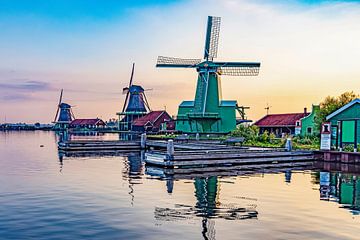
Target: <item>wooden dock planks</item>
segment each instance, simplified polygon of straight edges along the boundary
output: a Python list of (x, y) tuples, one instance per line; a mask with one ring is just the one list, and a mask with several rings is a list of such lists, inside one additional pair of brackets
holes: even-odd
[(314, 169), (314, 163), (308, 161), (304, 162), (299, 162), (277, 163), (272, 163), (252, 165), (246, 165), (224, 166), (208, 166), (207, 168), (195, 166), (187, 168), (163, 168), (155, 166), (146, 166), (146, 170), (145, 173), (149, 175), (168, 179), (169, 178), (175, 180), (187, 179), (191, 179), (199, 177), (203, 178), (205, 177), (218, 176), (244, 176), (254, 174), (272, 173), (276, 173), (288, 171), (309, 170)]
[(276, 163), (285, 162), (306, 161), (310, 161), (314, 160), (314, 154), (310, 151), (277, 152), (273, 151), (269, 152), (263, 151), (265, 152), (228, 152), (214, 153), (194, 154), (190, 153), (176, 154), (170, 157), (163, 153), (150, 153), (152, 152), (145, 153), (145, 163), (158, 166), (173, 168), (175, 167), (198, 166), (231, 165), (252, 164)]
[(141, 149), (140, 144), (140, 142), (136, 141), (100, 141), (77, 140), (77, 141), (58, 142), (58, 149), (64, 151), (116, 151), (120, 150), (127, 151), (132, 151), (139, 150)]

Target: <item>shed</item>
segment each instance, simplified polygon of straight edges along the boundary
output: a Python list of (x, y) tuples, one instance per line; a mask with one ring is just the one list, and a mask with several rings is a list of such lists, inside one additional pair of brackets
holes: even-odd
[(280, 137), (284, 134), (294, 135), (295, 134), (295, 130), (296, 122), (305, 117), (309, 115), (310, 114), (306, 112), (306, 108), (305, 108), (303, 113), (296, 113), (274, 114), (269, 114), (265, 116), (253, 124), (260, 128), (260, 133), (264, 133), (266, 130), (268, 133), (272, 133), (274, 134), (278, 137)]
[(152, 111), (144, 116), (139, 118), (133, 121), (132, 128), (133, 131), (142, 132), (157, 132), (163, 129), (165, 125), (166, 127), (166, 123), (170, 122), (173, 120), (169, 114), (165, 111), (161, 111)]
[(359, 122), (360, 118), (360, 99), (355, 99), (327, 116), (326, 120), (331, 123), (331, 129), (332, 145), (337, 148), (342, 148), (346, 145), (353, 145), (356, 150), (357, 146), (360, 139), (360, 126)]

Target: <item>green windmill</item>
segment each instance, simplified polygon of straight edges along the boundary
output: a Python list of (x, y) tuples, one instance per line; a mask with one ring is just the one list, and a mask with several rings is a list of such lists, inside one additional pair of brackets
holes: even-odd
[[(236, 124), (245, 121), (244, 116), (244, 107), (239, 107), (236, 101), (222, 100), (221, 96), (220, 75), (239, 76), (257, 76), (259, 72), (260, 63), (250, 62), (214, 62), (213, 60), (217, 55), (220, 26), (220, 17), (209, 16), (208, 19), (205, 46), (204, 59), (185, 59), (159, 56), (156, 67), (163, 67), (167, 68), (171, 67), (180, 68), (197, 68), (198, 76), (196, 92), (194, 101), (183, 101), (179, 106), (176, 124), (176, 130), (188, 133), (227, 133), (236, 128)], [(237, 121), (236, 116), (237, 110), (243, 118)]]

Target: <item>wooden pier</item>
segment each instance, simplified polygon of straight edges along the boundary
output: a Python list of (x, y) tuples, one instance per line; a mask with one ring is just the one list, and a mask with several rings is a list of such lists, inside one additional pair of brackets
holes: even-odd
[(172, 155), (162, 152), (149, 152), (145, 153), (145, 162), (148, 164), (169, 168), (174, 168), (192, 166), (225, 166), (249, 164), (279, 163), (301, 161), (311, 161), (315, 159), (312, 151), (268, 151), (264, 150), (258, 151), (250, 150), (229, 150), (225, 149), (223, 150), (201, 151), (196, 151), (176, 152)]
[(62, 151), (80, 151), (78, 152), (85, 151), (137, 151), (141, 149), (140, 141), (108, 141), (90, 140), (92, 141), (86, 140), (73, 140), (71, 141), (59, 142), (58, 145), (58, 149)]
[(165, 168), (151, 165), (147, 165), (146, 168), (145, 173), (150, 176), (176, 180), (191, 179), (199, 177), (202, 178), (206, 177), (219, 176), (225, 177), (234, 176), (244, 176), (253, 174), (276, 173), (290, 171), (295, 171), (310, 170), (314, 169), (313, 161), (306, 161), (304, 162), (298, 162), (276, 163), (241, 165), (219, 166), (211, 166), (205, 167), (199, 166), (195, 166), (184, 168)]
[[(221, 144), (220, 141), (174, 141), (174, 148), (180, 150), (203, 150), (224, 149), (228, 149), (231, 148), (224, 144)], [(145, 145), (149, 148), (160, 149), (166, 149), (167, 147), (168, 142), (164, 140), (147, 140)], [(239, 147), (234, 147), (232, 148), (241, 149), (245, 149), (247, 148)]]
[(206, 168), (210, 169), (215, 168), (219, 170), (226, 168), (231, 170), (232, 166), (243, 165), (251, 165), (278, 164), (299, 162), (312, 161), (315, 159), (314, 155), (312, 151), (287, 151), (283, 149), (247, 148), (238, 146), (230, 146), (222, 144), (218, 141), (196, 141), (186, 142), (180, 141), (174, 142), (173, 140), (163, 141), (146, 140), (146, 137), (142, 137), (140, 141), (103, 141), (75, 140), (59, 142), (58, 146), (59, 152), (63, 152), (65, 157), (70, 152), (80, 152), (84, 153), (105, 152), (108, 154), (122, 152), (127, 152), (138, 151), (144, 149), (148, 150), (145, 154), (145, 164), (166, 168)]

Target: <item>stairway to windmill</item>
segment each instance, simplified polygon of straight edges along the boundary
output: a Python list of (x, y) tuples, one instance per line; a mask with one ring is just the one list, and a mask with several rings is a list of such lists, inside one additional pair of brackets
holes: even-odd
[(129, 84), (127, 87), (123, 88), (123, 94), (127, 94), (126, 95), (122, 111), (117, 113), (119, 117), (119, 130), (127, 132), (132, 130), (132, 123), (137, 119), (145, 115), (150, 111), (150, 107), (146, 97), (144, 88), (139, 85), (134, 85), (133, 82), (134, 75), (135, 63), (133, 63), (132, 68)]
[[(214, 62), (213, 59), (217, 57), (220, 27), (220, 17), (209, 16), (208, 19), (204, 55), (204, 59), (187, 59), (159, 56), (156, 67), (167, 68), (195, 68), (198, 73), (197, 84), (195, 98), (193, 101), (183, 101), (178, 108), (178, 113), (176, 123), (176, 130), (187, 133), (227, 133), (236, 128), (236, 124), (242, 122), (246, 122), (244, 111), (247, 107), (238, 106), (237, 100), (221, 100), (220, 75), (237, 76), (255, 76), (259, 74), (260, 63), (256, 62)], [(236, 113), (238, 112), (242, 119), (236, 119)]]
[(59, 100), (55, 117), (53, 123), (55, 124), (54, 129), (55, 130), (60, 131), (68, 129), (69, 125), (75, 117), (72, 111), (71, 105), (70, 105), (66, 103), (62, 102), (63, 93), (63, 89), (61, 89)]

